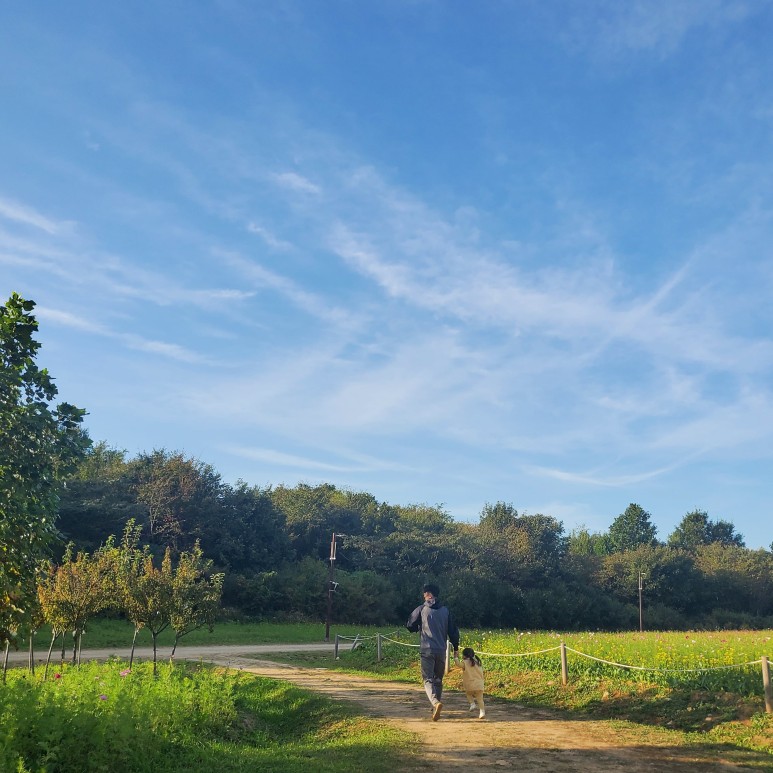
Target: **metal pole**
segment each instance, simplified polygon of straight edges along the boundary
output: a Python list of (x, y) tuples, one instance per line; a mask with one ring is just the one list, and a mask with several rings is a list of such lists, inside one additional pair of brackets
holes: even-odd
[(639, 592), (639, 614), (640, 632), (643, 632), (643, 576), (641, 572), (639, 574), (639, 584), (638, 588)]
[(328, 582), (327, 605), (325, 636), (324, 641), (329, 643), (330, 635), (330, 628), (332, 616), (332, 597), (334, 586), (334, 571), (336, 536), (334, 532), (332, 535), (330, 552)]

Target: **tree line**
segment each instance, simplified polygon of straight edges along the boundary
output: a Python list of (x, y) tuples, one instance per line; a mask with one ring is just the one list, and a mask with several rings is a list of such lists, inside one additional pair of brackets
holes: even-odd
[(325, 619), (331, 534), (339, 535), (335, 566), (334, 619), (339, 622), (390, 624), (401, 620), (416, 601), (418, 587), (427, 579), (436, 580), (464, 626), (617, 630), (639, 627), (639, 581), (643, 582), (644, 619), (648, 628), (727, 627), (761, 627), (773, 624), (773, 553), (748, 549), (732, 524), (697, 510), (687, 513), (671, 534), (660, 542), (650, 513), (633, 502), (600, 534), (578, 528), (567, 535), (562, 523), (550, 515), (521, 513), (510, 503), (484, 504), (477, 523), (456, 522), (441, 505), (389, 505), (368, 493), (337, 488), (331, 484), (257, 487), (242, 482), (227, 485), (212, 466), (178, 452), (155, 450), (128, 458), (126, 453), (99, 442), (89, 450), (62, 492), (57, 525), (67, 539), (90, 551), (121, 530), (128, 517), (134, 518), (153, 551), (179, 553), (197, 543), (218, 572), (224, 573), (223, 601), (227, 614), (255, 618)]

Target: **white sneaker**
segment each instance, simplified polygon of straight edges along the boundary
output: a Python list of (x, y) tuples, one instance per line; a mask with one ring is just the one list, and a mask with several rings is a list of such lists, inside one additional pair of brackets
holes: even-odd
[(479, 715), (479, 719), (485, 719), (486, 716), (485, 711), (480, 711)]
[(443, 707), (443, 703), (438, 701), (433, 708), (432, 717), (432, 721), (438, 721)]
[(474, 702), (470, 704), (469, 710), (472, 711), (476, 709), (477, 708), (475, 703)]

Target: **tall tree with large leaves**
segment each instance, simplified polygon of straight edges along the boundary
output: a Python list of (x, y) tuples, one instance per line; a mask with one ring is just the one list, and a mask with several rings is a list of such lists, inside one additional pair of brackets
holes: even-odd
[(33, 338), (39, 327), (32, 312), (36, 303), (13, 293), (5, 305), (0, 306), (0, 643), (12, 639), (15, 631), (23, 630), (34, 608), (36, 598), (35, 575), (36, 567), (55, 533), (54, 522), (57, 510), (59, 485), (88, 447), (90, 441), (80, 427), (85, 411), (67, 403), (50, 406), (58, 391), (48, 371), (38, 367), (35, 360), (41, 344)]

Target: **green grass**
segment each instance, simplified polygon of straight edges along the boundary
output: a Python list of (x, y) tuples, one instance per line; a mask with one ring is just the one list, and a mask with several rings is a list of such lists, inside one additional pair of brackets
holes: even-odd
[[(710, 749), (715, 746), (725, 755), (752, 751), (765, 753), (766, 765), (773, 767), (769, 755), (773, 755), (773, 714), (765, 714), (761, 665), (707, 672), (683, 670), (748, 662), (770, 652), (773, 632), (589, 634), (523, 633), (511, 631), (464, 632), (461, 646), (472, 646), (476, 651), (500, 654), (531, 652), (556, 646), (563, 640), (569, 647), (594, 656), (624, 664), (683, 669), (681, 673), (640, 672), (621, 669), (568, 653), (569, 680), (566, 686), (561, 683), (559, 651), (521, 658), (499, 658), (483, 656), (487, 694), (523, 706), (551, 710), (560, 715), (626, 723), (627, 730), (658, 736), (665, 732), (673, 743)], [(321, 666), (383, 679), (420, 683), (417, 649), (383, 643), (383, 661), (377, 663), (375, 642), (367, 640), (353, 652), (342, 648), (337, 662), (328, 653), (300, 653), (272, 657), (300, 665)], [(449, 688), (461, 690), (461, 671), (453, 668), (445, 680)], [(396, 638), (415, 645), (417, 636), (401, 635)]]
[(529, 670), (558, 671), (560, 654), (554, 649), (563, 641), (569, 648), (599, 659), (651, 670), (622, 669), (572, 652), (568, 653), (569, 668), (574, 675), (601, 678), (616, 677), (623, 671), (630, 679), (672, 687), (682, 686), (688, 689), (729, 691), (745, 695), (760, 694), (762, 681), (760, 664), (742, 665), (760, 660), (762, 655), (773, 656), (773, 631), (757, 631), (610, 633), (580, 633), (472, 631), (465, 635), (465, 644), (480, 652), (499, 653), (522, 653), (551, 649), (555, 651), (524, 658), (487, 658), (488, 668), (503, 673), (516, 673)]
[[(181, 639), (180, 646), (193, 645), (221, 645), (292, 643), (320, 643), (324, 641), (325, 623), (252, 623), (224, 622), (215, 624), (213, 632), (205, 628), (194, 631)], [(83, 639), (83, 648), (131, 647), (134, 627), (125, 620), (101, 618), (88, 623)], [(331, 632), (331, 642), (336, 634), (354, 636), (358, 633), (388, 632), (384, 627), (371, 629), (366, 626), (336, 626)], [(48, 649), (51, 636), (49, 627), (44, 627), (35, 636), (35, 649), (38, 654)], [(152, 639), (149, 632), (143, 628), (137, 636), (137, 647), (152, 646)], [(168, 629), (159, 636), (159, 646), (170, 647), (174, 640), (174, 632)], [(72, 640), (69, 634), (66, 638), (66, 645), (71, 648)], [(56, 643), (54, 653), (62, 645)], [(19, 648), (26, 648), (26, 643), (22, 642)]]
[(277, 681), (199, 666), (161, 666), (158, 678), (153, 678), (150, 665), (143, 664), (126, 673), (126, 663), (114, 660), (102, 665), (93, 663), (52, 673), (45, 682), (18, 669), (8, 673), (7, 685), (0, 687), (0, 773), (56, 773), (70, 771), (125, 773), (203, 770), (299, 773), (310, 768), (325, 773), (346, 773), (365, 770), (381, 772), (410, 769), (413, 761), (402, 751), (415, 745), (413, 737), (358, 715), (352, 707)]
[[(631, 665), (666, 669), (662, 672), (625, 670), (569, 653), (569, 685), (561, 685), (559, 651), (520, 658), (483, 657), (487, 673), (487, 693), (504, 701), (555, 711), (559, 715), (611, 721), (656, 743), (665, 732), (671, 743), (702, 749), (703, 754), (739, 758), (753, 767), (769, 765), (773, 747), (773, 715), (765, 715), (760, 665), (733, 667), (773, 653), (773, 632), (628, 633), (620, 634), (495, 631), (464, 631), (461, 644), (488, 653), (520, 653), (552, 648), (564, 641), (567, 646), (598, 658)], [(326, 653), (274, 656), (280, 661), (328, 668), (418, 684), (420, 680), (417, 649), (384, 643), (382, 663), (377, 663), (375, 642), (368, 638), (352, 653), (343, 641), (338, 662)], [(324, 623), (228, 623), (217, 624), (213, 633), (201, 630), (182, 640), (189, 644), (295, 643), (322, 642), (324, 635)], [(309, 759), (307, 748), (282, 735), (283, 719), (277, 719), (279, 730), (272, 730), (270, 711), (260, 720), (247, 718), (258, 714), (248, 711), (239, 729), (254, 732), (264, 750), (272, 738), (290, 756), (279, 763), (256, 761), (256, 769), (293, 771), (294, 759)], [(133, 629), (127, 622), (100, 619), (89, 626), (83, 647), (129, 646)], [(353, 716), (337, 718), (312, 733), (313, 744), (324, 744), (338, 726), (346, 737), (357, 738), (356, 728), (364, 721)], [(330, 635), (371, 635), (384, 629), (334, 626)], [(450, 689), (460, 689), (460, 672), (454, 669), (446, 680)], [(281, 701), (292, 705), (292, 687), (274, 685), (273, 690), (290, 690)], [(402, 633), (395, 637), (406, 643), (417, 643), (417, 637)], [(214, 749), (232, 741), (215, 739), (207, 743)], [(759, 751), (767, 763), (743, 756)], [(312, 756), (312, 763), (324, 771), (349, 768), (326, 768)], [(150, 645), (150, 637), (145, 631), (138, 645)], [(202, 744), (203, 734), (194, 733), (193, 746)], [(171, 635), (164, 638), (162, 646), (171, 645)], [(718, 666), (734, 666), (714, 671), (707, 670)], [(44, 634), (39, 647), (48, 646)], [(226, 758), (233, 752), (220, 750)]]

